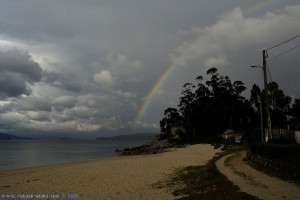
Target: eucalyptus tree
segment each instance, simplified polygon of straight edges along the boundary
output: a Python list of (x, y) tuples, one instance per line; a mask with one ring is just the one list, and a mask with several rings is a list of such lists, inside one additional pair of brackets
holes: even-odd
[(160, 121), (160, 125), (162, 134), (161, 137), (164, 138), (170, 138), (171, 136), (171, 129), (175, 127), (181, 127), (182, 125), (182, 117), (176, 108), (169, 108), (164, 111), (164, 118)]
[(232, 83), (228, 76), (221, 76), (216, 68), (212, 68), (207, 71), (207, 76), (211, 78), (205, 82), (203, 77), (199, 76), (196, 78), (197, 84), (189, 83), (185, 83), (181, 94), (178, 115), (177, 110), (167, 110), (170, 112), (165, 112), (165, 116), (161, 122), (161, 128), (163, 133), (170, 131), (170, 127), (175, 125), (174, 122), (170, 123), (170, 117), (172, 112), (176, 117), (172, 117), (178, 119), (181, 115), (181, 124), (186, 131), (186, 139), (193, 141), (204, 141), (208, 138), (213, 137), (229, 128), (242, 128), (243, 121), (248, 120), (249, 109), (251, 109), (250, 102), (240, 95), (246, 89), (242, 81), (235, 81)]
[[(287, 119), (286, 114), (287, 116), (290, 112), (290, 106), (292, 99), (291, 97), (285, 95), (284, 93), (279, 87), (278, 83), (274, 82), (270, 82), (267, 86), (269, 98), (269, 102), (271, 114), (272, 127), (275, 128), (286, 128), (287, 126)], [(250, 101), (257, 109), (258, 112), (259, 108), (259, 98), (261, 98), (263, 110), (263, 116), (265, 116), (265, 105), (266, 107), (265, 98), (263, 94), (264, 94), (264, 90), (261, 90), (258, 86), (254, 84), (252, 88), (251, 93)], [(265, 124), (265, 119), (264, 122)]]

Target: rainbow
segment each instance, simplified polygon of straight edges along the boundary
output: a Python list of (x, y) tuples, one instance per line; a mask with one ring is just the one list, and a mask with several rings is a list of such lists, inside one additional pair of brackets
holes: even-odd
[[(175, 64), (171, 64), (164, 72), (160, 77), (158, 80), (152, 87), (144, 99), (142, 104), (139, 108), (136, 114), (135, 118), (133, 122), (133, 126), (131, 127), (135, 128), (137, 124), (140, 120), (144, 114), (154, 94), (158, 91), (161, 86), (165, 81), (167, 78), (175, 68)], [(254, 3), (252, 3), (243, 7), (242, 8), (243, 12), (247, 14), (248, 13), (252, 12), (260, 8), (273, 1), (274, 0), (254, 0)]]
[(175, 68), (175, 64), (173, 64), (169, 66), (160, 77), (158, 80), (152, 87), (144, 99), (142, 104), (138, 110), (138, 111), (134, 120), (133, 124), (133, 128), (135, 127), (140, 120), (143, 115), (145, 112), (153, 96), (156, 92), (161, 86), (174, 69)]

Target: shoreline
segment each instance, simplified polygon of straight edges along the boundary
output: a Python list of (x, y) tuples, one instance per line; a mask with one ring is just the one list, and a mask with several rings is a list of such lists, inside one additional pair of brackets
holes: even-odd
[(6, 169), (0, 169), (0, 175), (3, 172), (10, 171), (27, 170), (38, 168), (45, 168), (59, 166), (70, 165), (82, 163), (87, 162), (99, 161), (106, 160), (122, 158), (122, 156), (118, 155), (113, 155), (115, 156), (102, 157), (93, 159), (81, 160), (77, 160), (71, 161), (60, 163), (53, 163), (37, 165), (33, 166), (23, 167), (14, 168)]
[(177, 169), (180, 168), (193, 165), (202, 165), (207, 163), (219, 150), (215, 150), (210, 144), (201, 144), (199, 145), (192, 145), (185, 148), (179, 148), (169, 152), (150, 155), (142, 155), (104, 158), (87, 161), (80, 161), (68, 163), (33, 167), (28, 168), (4, 170), (0, 170), (0, 194), (38, 194), (42, 193), (49, 194), (60, 194), (75, 193), (79, 195), (79, 199), (170, 199), (174, 198), (167, 189), (162, 189), (154, 188), (152, 185), (165, 178)]
[(28, 166), (13, 168), (4, 169), (6, 168), (1, 169), (0, 167), (0, 173), (6, 171), (24, 170), (26, 169), (37, 168), (49, 167), (59, 165), (70, 165), (83, 162), (89, 162), (105, 160), (121, 158), (123, 156), (119, 155), (113, 155), (111, 156), (102, 157), (91, 159), (77, 160), (64, 162), (56, 163), (42, 164), (40, 165)]

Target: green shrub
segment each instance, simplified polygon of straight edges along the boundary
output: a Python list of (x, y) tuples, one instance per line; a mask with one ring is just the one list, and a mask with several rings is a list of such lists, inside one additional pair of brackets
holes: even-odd
[(267, 142), (270, 144), (297, 144), (297, 142), (295, 138), (274, 138), (270, 140)]
[(250, 145), (250, 150), (253, 155), (258, 155), (264, 158), (273, 160), (277, 160), (281, 162), (286, 162), (299, 165), (300, 163), (300, 144), (260, 144), (256, 143)]
[(248, 158), (254, 163), (256, 167), (266, 172), (267, 173), (277, 177), (290, 180), (300, 184), (300, 144), (260, 144), (257, 143), (249, 145), (251, 153)]

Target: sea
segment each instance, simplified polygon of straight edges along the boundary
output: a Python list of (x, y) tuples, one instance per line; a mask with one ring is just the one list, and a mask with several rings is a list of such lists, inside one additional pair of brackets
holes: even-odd
[(77, 161), (93, 160), (97, 159), (120, 156), (120, 153), (116, 152), (116, 149), (122, 150), (122, 149), (141, 145), (147, 142), (145, 139), (115, 140), (110, 140), (0, 140), (0, 170), (22, 168), (45, 165), (67, 163)]

